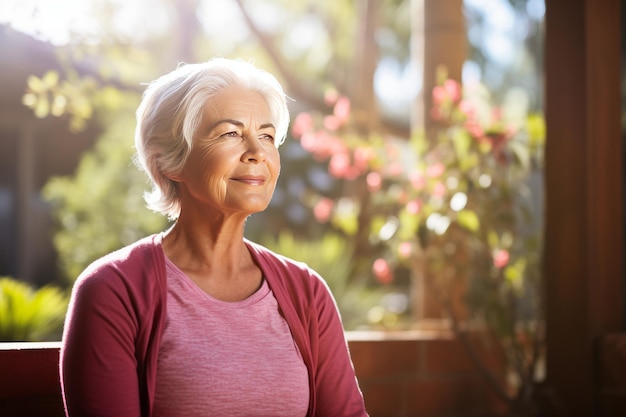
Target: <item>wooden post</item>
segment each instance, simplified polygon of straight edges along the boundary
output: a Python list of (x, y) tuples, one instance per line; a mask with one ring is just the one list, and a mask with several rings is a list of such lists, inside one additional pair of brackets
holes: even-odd
[(547, 385), (562, 414), (571, 417), (597, 415), (594, 374), (594, 344), (603, 334), (623, 330), (623, 285), (622, 256), (623, 252), (622, 169), (622, 142), (620, 116), (620, 0), (546, 0), (546, 42), (545, 67), (547, 140), (546, 147), (546, 200), (545, 259), (547, 346)]
[(432, 91), (436, 84), (436, 70), (440, 65), (447, 67), (450, 78), (461, 81), (463, 64), (467, 57), (467, 33), (463, 11), (463, 0), (412, 0), (412, 15), (411, 48), (412, 58), (415, 68), (421, 69), (422, 88), (413, 110), (412, 125), (413, 130), (418, 130), (428, 129), (430, 109), (432, 105)]
[[(427, 132), (430, 128), (430, 110), (432, 106), (432, 91), (436, 84), (436, 74), (438, 66), (445, 66), (451, 78), (461, 82), (462, 68), (467, 55), (467, 38), (463, 8), (463, 0), (412, 0), (411, 7), (411, 50), (413, 65), (419, 72), (418, 76), (422, 79), (422, 89), (413, 104), (411, 120), (411, 131), (416, 134)], [(423, 263), (418, 261), (413, 269), (411, 298), (413, 303), (414, 319), (419, 323), (424, 323), (431, 319), (439, 320), (445, 317), (435, 295), (436, 290), (422, 269)]]

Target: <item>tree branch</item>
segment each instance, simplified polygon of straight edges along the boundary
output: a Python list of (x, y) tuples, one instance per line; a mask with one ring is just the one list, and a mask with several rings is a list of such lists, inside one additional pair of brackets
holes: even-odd
[[(294, 75), (294, 71), (290, 69), (283, 55), (276, 47), (274, 41), (257, 26), (247, 10), (242, 0), (235, 0), (250, 30), (255, 36), (274, 64), (281, 77), (285, 80), (286, 88), (293, 97), (307, 103), (317, 110), (323, 112), (328, 112), (329, 108), (325, 102), (321, 88), (319, 92), (314, 91), (316, 87), (312, 88)], [(380, 127), (383, 131), (396, 137), (407, 138), (410, 136), (410, 127), (408, 123), (403, 123), (385, 119), (381, 121)]]
[(281, 76), (285, 81), (288, 90), (293, 95), (303, 100), (312, 105), (316, 108), (325, 111), (329, 108), (324, 101), (323, 97), (323, 93), (316, 93), (307, 88), (301, 80), (293, 76), (293, 71), (288, 68), (288, 65), (281, 52), (277, 49), (273, 40), (260, 30), (252, 18), (241, 0), (235, 0), (250, 30), (256, 37), (261, 45), (272, 60)]

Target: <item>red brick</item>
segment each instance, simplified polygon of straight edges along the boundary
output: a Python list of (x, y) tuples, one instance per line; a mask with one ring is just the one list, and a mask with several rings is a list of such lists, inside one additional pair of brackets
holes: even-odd
[(408, 387), (407, 416), (421, 417), (426, 416), (452, 416), (467, 417), (477, 415), (497, 415), (498, 412), (502, 412), (502, 404), (495, 401), (490, 389), (477, 375), (467, 378), (452, 378), (436, 380), (430, 379), (413, 384)]
[(350, 344), (350, 350), (356, 373), (359, 379), (375, 378), (397, 378), (409, 375), (415, 375), (419, 370), (419, 341), (409, 341), (394, 340), (390, 341), (364, 341), (354, 342)]
[[(477, 370), (475, 363), (472, 360), (467, 347), (458, 339), (450, 340), (438, 340), (426, 345), (425, 359), (426, 367), (426, 371), (430, 374), (471, 373)], [(481, 364), (491, 371), (497, 373), (501, 373), (503, 368), (503, 356), (497, 344), (477, 335), (470, 337), (471, 347), (477, 355), (481, 362)]]
[(426, 345), (425, 358), (426, 371), (430, 375), (439, 374), (462, 373), (472, 372), (476, 369), (467, 352), (463, 347), (458, 340), (440, 340), (434, 341)]
[(363, 392), (366, 408), (370, 417), (394, 417), (406, 415), (406, 384), (399, 382), (393, 382), (383, 383), (371, 383), (361, 387)]

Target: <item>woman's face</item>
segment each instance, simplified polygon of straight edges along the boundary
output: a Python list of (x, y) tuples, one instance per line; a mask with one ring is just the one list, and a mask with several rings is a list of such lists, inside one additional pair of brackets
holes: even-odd
[(180, 188), (182, 216), (186, 210), (200, 210), (203, 214), (207, 210), (217, 210), (225, 215), (232, 214), (240, 214), (247, 215), (264, 210), (268, 205), (272, 197), (280, 170), (280, 158), (275, 143), (276, 130), (271, 118), (269, 108), (260, 93), (237, 87), (233, 87), (223, 91), (209, 100), (203, 109), (203, 119), (194, 138), (191, 152), (181, 174), (175, 179), (179, 182)]

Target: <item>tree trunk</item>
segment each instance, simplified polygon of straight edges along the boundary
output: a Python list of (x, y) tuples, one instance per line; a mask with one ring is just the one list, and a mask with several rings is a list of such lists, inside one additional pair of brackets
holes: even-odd
[(380, 0), (359, 0), (356, 5), (357, 19), (359, 26), (357, 30), (356, 52), (353, 64), (350, 91), (355, 116), (359, 118), (359, 125), (366, 131), (379, 131), (380, 117), (374, 90), (374, 77), (379, 56), (375, 36), (375, 32), (379, 24), (378, 19), (378, 12), (382, 6)]
[[(423, 81), (421, 90), (413, 105), (411, 124), (411, 130), (415, 135), (424, 132), (428, 133), (431, 127), (430, 116), (430, 109), (432, 105), (432, 91), (436, 84), (437, 67), (444, 66), (447, 70), (449, 77), (461, 82), (462, 67), (466, 58), (467, 50), (466, 31), (463, 13), (463, 0), (412, 0), (412, 25), (411, 46), (412, 62), (417, 69), (416, 77), (420, 77)], [(426, 271), (413, 271), (412, 283), (413, 287), (412, 298), (414, 317), (417, 322), (425, 322), (431, 319), (438, 320), (445, 316), (432, 293), (434, 289), (431, 284), (433, 280), (426, 276)], [(425, 268), (422, 261), (417, 267)]]
[(437, 67), (444, 66), (447, 70), (449, 77), (460, 82), (462, 77), (462, 67), (467, 55), (467, 38), (463, 8), (463, 0), (412, 0), (412, 25), (411, 48), (412, 60), (419, 73), (415, 75), (423, 79), (422, 88), (414, 104), (411, 123), (413, 132), (429, 131), (430, 127), (430, 111), (432, 104), (432, 91), (436, 84)]

